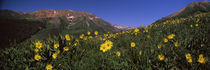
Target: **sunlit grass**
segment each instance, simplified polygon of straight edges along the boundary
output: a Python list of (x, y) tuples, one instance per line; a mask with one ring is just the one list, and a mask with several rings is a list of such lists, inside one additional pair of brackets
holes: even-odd
[[(9, 48), (5, 50), (1, 50), (0, 61), (1, 65), (0, 66), (4, 69), (33, 69), (37, 70), (46, 69), (72, 69), (85, 70), (106, 69), (104, 70), (116, 69), (137, 70), (141, 69), (145, 70), (152, 69), (189, 69), (195, 70), (200, 69), (202, 70), (209, 69), (210, 64), (209, 61), (210, 50), (208, 43), (207, 33), (208, 29), (207, 25), (209, 25), (209, 17), (210, 13), (205, 13), (183, 18), (178, 18), (166, 21), (162, 23), (154, 24), (144, 28), (137, 28), (133, 30), (124, 31), (116, 33), (108, 33), (100, 35), (99, 36), (98, 31), (93, 32), (88, 31), (87, 33), (81, 34), (78, 38), (68, 34), (64, 35), (60, 35), (59, 37), (51, 38), (44, 40), (28, 41), (19, 45), (18, 47)], [(90, 36), (92, 32), (95, 35)]]

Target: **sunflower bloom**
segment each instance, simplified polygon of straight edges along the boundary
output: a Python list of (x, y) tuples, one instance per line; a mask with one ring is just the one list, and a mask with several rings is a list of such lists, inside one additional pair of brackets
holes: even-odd
[(196, 24), (194, 25), (197, 27), (200, 25)]
[(74, 43), (74, 46), (77, 46), (77, 43)]
[(178, 46), (178, 42), (176, 42), (174, 44), (176, 48)]
[(200, 54), (199, 57), (203, 57), (203, 54)]
[(46, 70), (52, 70), (52, 68), (53, 68), (51, 64), (49, 64), (46, 66)]
[(55, 59), (57, 58), (57, 53), (53, 53), (52, 58)]
[(105, 44), (101, 44), (100, 49), (101, 51), (106, 52), (107, 50), (107, 46), (106, 48)]
[(190, 58), (191, 59), (187, 59), (189, 63), (192, 63), (192, 59)]
[(203, 57), (203, 54), (200, 54), (199, 57), (198, 62), (201, 63), (206, 63), (207, 61), (207, 59)]
[(59, 44), (54, 44), (54, 48), (57, 49), (59, 46)]
[(135, 43), (133, 42), (132, 41), (130, 45), (132, 46), (130, 47), (135, 47)]
[(92, 33), (88, 31), (87, 34), (90, 35)]
[(102, 45), (101, 43), (100, 50), (104, 52), (105, 52), (111, 49), (113, 45), (114, 44), (110, 41), (109, 40), (105, 41)]
[(173, 39), (175, 36), (175, 34), (172, 34), (168, 36), (168, 39)]
[(38, 49), (34, 49), (35, 52), (38, 52), (40, 50)]
[(98, 35), (98, 31), (96, 31), (93, 33), (97, 36)]
[(164, 60), (164, 55), (163, 54), (159, 54), (158, 56), (159, 60), (162, 60), (160, 61)]
[(60, 54), (60, 50), (59, 50), (55, 53)]
[(120, 52), (119, 51), (115, 53), (117, 54), (115, 55), (120, 56)]
[(166, 38), (164, 38), (164, 42), (167, 43), (168, 41), (168, 39)]
[(105, 39), (107, 38), (103, 38), (103, 41), (107, 40)]
[(87, 40), (87, 37), (84, 37), (84, 40)]
[(67, 41), (70, 41), (70, 37), (67, 33), (65, 36), (65, 37)]
[(69, 47), (63, 47), (64, 52), (65, 51), (68, 51), (69, 49)]
[(37, 43), (36, 41), (36, 48), (40, 49), (41, 47), (42, 49), (42, 44), (39, 40)]
[(157, 46), (158, 48), (159, 49), (163, 46), (160, 44)]
[(110, 40), (106, 40), (108, 41), (105, 41), (105, 44), (108, 50), (110, 50), (112, 48), (113, 44)]
[(80, 39), (83, 39), (84, 38), (84, 34), (82, 34), (81, 36), (80, 34)]
[(90, 36), (87, 38), (91, 39), (94, 37)]
[(139, 51), (139, 55), (142, 55), (142, 51)]
[(201, 63), (206, 63), (207, 61), (207, 59), (203, 57), (199, 57), (198, 62)]
[(37, 54), (34, 56), (35, 61), (36, 59), (38, 62), (41, 58), (41, 56)]
[(191, 29), (193, 26), (194, 25), (190, 25)]
[(139, 29), (137, 27), (134, 31), (135, 33), (139, 32)]
[(148, 32), (148, 29), (146, 29), (146, 32)]
[(188, 53), (185, 55), (186, 59), (191, 59), (191, 54)]

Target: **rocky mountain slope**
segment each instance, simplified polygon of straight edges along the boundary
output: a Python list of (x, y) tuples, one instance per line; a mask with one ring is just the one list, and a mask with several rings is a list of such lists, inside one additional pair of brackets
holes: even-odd
[(4, 34), (1, 39), (5, 39), (1, 41), (2, 45), (8, 44), (6, 45), (8, 45), (13, 42), (18, 41), (18, 43), (25, 40), (29, 38), (44, 39), (57, 35), (62, 34), (71, 33), (69, 34), (74, 35), (78, 36), (81, 34), (85, 34), (89, 31), (93, 33), (91, 34), (94, 35), (93, 32), (98, 30), (99, 34), (110, 32), (116, 32), (121, 30), (117, 28), (116, 28), (109, 23), (98, 17), (92, 14), (85, 12), (80, 12), (69, 10), (59, 10), (43, 9), (45, 10), (40, 10), (33, 12), (25, 13), (9, 10), (0, 10), (0, 19), (2, 34)]
[(174, 13), (159, 20), (154, 23), (157, 23), (164, 22), (164, 21), (175, 18), (184, 17), (185, 17), (196, 14), (208, 12), (210, 11), (210, 1), (198, 1), (194, 2), (188, 5)]

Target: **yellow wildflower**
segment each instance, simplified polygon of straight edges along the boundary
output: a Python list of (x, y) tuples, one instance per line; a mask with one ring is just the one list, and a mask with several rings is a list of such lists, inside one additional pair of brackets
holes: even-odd
[(98, 31), (96, 31), (94, 32), (96, 36), (98, 35)]
[(79, 40), (77, 39), (74, 41), (79, 42)]
[(207, 59), (203, 57), (199, 57), (198, 62), (201, 63), (206, 63), (207, 61)]
[(191, 54), (188, 53), (185, 55), (186, 59), (191, 59)]
[(137, 27), (134, 31), (135, 33), (139, 32), (139, 29)]
[(54, 44), (54, 48), (57, 49), (59, 46), (59, 44)]
[(106, 52), (106, 51), (111, 49), (113, 45), (114, 44), (110, 41), (109, 40), (105, 41), (102, 45), (101, 43), (100, 49), (101, 51)]
[(74, 46), (77, 46), (77, 43), (74, 43)]
[(158, 48), (159, 50), (162, 46), (160, 43), (158, 46)]
[(148, 32), (148, 29), (146, 29), (146, 32)]
[(198, 24), (195, 24), (196, 27), (198, 27)]
[(90, 35), (92, 33), (88, 31), (87, 34)]
[(87, 40), (87, 37), (84, 37), (84, 40)]
[(193, 26), (194, 25), (190, 25), (191, 29)]
[(200, 54), (199, 57), (203, 57), (203, 54)]
[(142, 55), (142, 51), (139, 51), (139, 55)]
[(42, 49), (42, 44), (39, 40), (37, 43), (36, 41), (36, 48), (40, 49), (41, 47)]
[(57, 55), (57, 53), (53, 53), (52, 58), (55, 59), (56, 59)]
[(168, 39), (173, 39), (175, 35), (176, 34), (172, 34), (168, 36)]
[(69, 47), (63, 47), (64, 52), (65, 51), (68, 51), (69, 49)]
[(57, 54), (60, 54), (60, 50), (59, 51), (58, 49)]
[(135, 47), (135, 43), (133, 42), (132, 41), (130, 45), (132, 46), (130, 47)]
[(190, 58), (191, 59), (187, 59), (189, 63), (192, 63), (192, 59)]
[(80, 39), (83, 39), (84, 38), (84, 34), (82, 34), (81, 36), (80, 34)]
[(207, 61), (207, 59), (203, 57), (203, 54), (200, 54), (199, 57), (198, 62), (201, 63), (206, 63)]
[(46, 66), (46, 70), (52, 70), (52, 68), (53, 68), (51, 64), (49, 64)]
[(34, 56), (35, 61), (36, 59), (38, 62), (41, 58), (41, 56), (37, 54)]
[(162, 60), (160, 61), (164, 60), (164, 55), (163, 54), (159, 54), (158, 56), (159, 60)]
[(68, 42), (70, 40), (70, 36), (67, 34), (66, 33), (65, 37)]
[(168, 40), (167, 38), (164, 38), (164, 41), (165, 43), (169, 41)]
[(94, 37), (90, 36), (87, 38), (91, 39)]
[(106, 40), (106, 38), (103, 38), (103, 40)]
[(107, 46), (106, 48), (105, 44), (101, 44), (100, 49), (101, 51), (106, 52), (107, 50)]
[(120, 52), (119, 51), (115, 53), (117, 54), (115, 55), (120, 56)]
[(178, 46), (178, 42), (176, 42), (174, 44), (176, 48)]
[(113, 43), (111, 41), (107, 40), (108, 41), (105, 41), (106, 46), (109, 51), (112, 47), (113, 45)]
[(38, 49), (34, 49), (35, 52), (38, 52), (40, 50)]

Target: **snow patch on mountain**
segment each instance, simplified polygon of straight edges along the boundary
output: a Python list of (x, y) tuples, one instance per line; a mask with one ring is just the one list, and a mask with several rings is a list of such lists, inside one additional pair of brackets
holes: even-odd
[(118, 29), (122, 30), (126, 30), (135, 29), (137, 27), (131, 27), (118, 25), (111, 25)]

